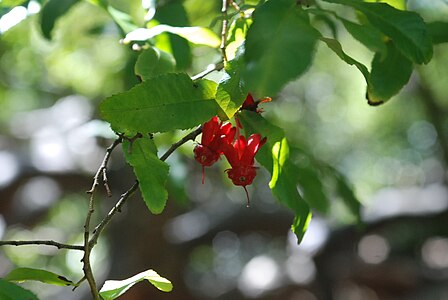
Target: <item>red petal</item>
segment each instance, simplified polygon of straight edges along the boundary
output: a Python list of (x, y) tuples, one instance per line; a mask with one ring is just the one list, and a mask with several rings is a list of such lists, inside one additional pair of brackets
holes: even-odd
[(201, 144), (208, 146), (212, 141), (214, 136), (218, 133), (219, 127), (219, 120), (217, 116), (213, 116), (212, 119), (205, 123), (204, 122), (202, 133)]
[(246, 150), (241, 158), (241, 161), (243, 165), (253, 165), (254, 163), (254, 157), (262, 145), (266, 142), (266, 138), (265, 138), (261, 140), (261, 136), (258, 134), (253, 134), (248, 138), (247, 142), (247, 146)]
[(230, 144), (223, 144), (221, 149), (227, 159), (229, 163), (232, 167), (236, 167), (240, 165), (240, 161), (239, 161), (237, 149), (232, 145)]

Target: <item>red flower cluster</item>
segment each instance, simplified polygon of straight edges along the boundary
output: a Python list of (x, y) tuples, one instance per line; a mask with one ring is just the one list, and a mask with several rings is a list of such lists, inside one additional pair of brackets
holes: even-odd
[[(245, 189), (249, 206), (249, 199), (246, 187), (252, 183), (256, 175), (256, 168), (254, 165), (254, 158), (259, 149), (266, 142), (266, 138), (262, 139), (259, 134), (253, 134), (246, 140), (245, 136), (240, 135), (238, 130), (229, 123), (225, 123), (219, 122), (218, 117), (214, 117), (203, 125), (201, 143), (194, 148), (195, 160), (202, 165), (202, 183), (204, 183), (204, 167), (213, 165), (223, 153), (232, 167), (226, 171), (228, 176), (236, 186), (241, 186)], [(234, 140), (236, 132), (238, 132), (236, 140)]]

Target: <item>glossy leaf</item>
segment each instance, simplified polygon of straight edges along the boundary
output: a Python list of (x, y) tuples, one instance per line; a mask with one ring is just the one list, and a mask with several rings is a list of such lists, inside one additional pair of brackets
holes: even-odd
[(413, 68), (412, 62), (396, 49), (393, 43), (389, 42), (387, 46), (387, 52), (385, 56), (378, 53), (376, 53), (372, 62), (372, 65), (369, 84), (367, 91), (367, 96), (369, 104), (376, 105), (386, 101), (399, 92), (404, 85), (409, 81)]
[(216, 96), (216, 101), (223, 111), (228, 119), (232, 118), (235, 113), (236, 113), (243, 103), (248, 93), (241, 78), (241, 74), (243, 67), (242, 59), (238, 58), (228, 62), (225, 69), (225, 73), (218, 84)]
[(216, 48), (220, 45), (220, 40), (214, 32), (206, 28), (202, 27), (175, 27), (167, 25), (158, 25), (148, 29), (146, 28), (139, 28), (127, 34), (124, 40), (125, 43), (129, 43), (131, 41), (143, 41), (148, 40), (160, 34), (165, 33), (170, 33), (175, 34), (184, 38), (192, 43), (201, 45), (205, 45)]
[(316, 42), (319, 34), (309, 23), (307, 16), (294, 0), (277, 0), (267, 2), (255, 10), (253, 23), (248, 32), (245, 44), (246, 49), (245, 54), (246, 69), (243, 76), (249, 90), (257, 94), (261, 97), (266, 96), (272, 96), (278, 93), (285, 84), (301, 75), (310, 66), (314, 52)]
[(133, 168), (135, 174), (139, 182), (139, 186), (143, 196), (143, 199), (150, 211), (155, 214), (161, 213), (165, 207), (168, 194), (166, 187), (169, 171), (169, 166), (158, 158), (157, 153), (157, 149), (152, 139), (144, 137), (131, 142), (126, 139), (123, 143), (124, 152), (127, 161)]
[(144, 133), (149, 133), (164, 132), (177, 129), (187, 129), (193, 127), (206, 121), (213, 116), (217, 114), (218, 106), (215, 100), (216, 82), (203, 79), (193, 82), (187, 74), (181, 73), (177, 74), (169, 73), (149, 79), (127, 91), (110, 97), (104, 100), (100, 105), (100, 111), (103, 118), (110, 123), (113, 129), (118, 132), (133, 134), (137, 132)]
[(76, 284), (70, 280), (60, 275), (45, 270), (29, 268), (16, 268), (9, 273), (5, 278), (6, 280), (11, 281), (19, 282), (30, 281), (38, 281), (49, 284), (63, 286), (75, 286)]
[[(181, 1), (172, 1), (164, 4), (164, 5), (157, 8), (154, 18), (156, 20), (161, 24), (179, 27), (186, 27), (190, 25), (186, 11)], [(168, 33), (168, 43), (167, 48), (160, 47), (156, 44), (160, 49), (170, 53), (173, 55), (176, 61), (176, 65), (177, 69), (182, 70), (186, 69), (191, 66), (192, 60), (191, 48), (187, 40), (177, 35)]]
[(37, 296), (32, 293), (32, 292), (21, 287), (15, 284), (2, 279), (0, 279), (0, 299), (3, 300), (38, 300)]
[(433, 44), (447, 43), (448, 41), (448, 22), (443, 22), (440, 21), (436, 22), (428, 23), (427, 25), (429, 32), (430, 35), (432, 39)]
[(350, 6), (360, 11), (365, 15), (369, 22), (391, 39), (393, 40), (397, 48), (407, 57), (414, 62), (420, 64), (427, 63), (431, 60), (433, 52), (432, 45), (426, 26), (421, 16), (414, 12), (404, 11), (396, 9), (385, 3), (370, 3), (357, 0), (324, 0), (328, 2), (341, 4)]
[(161, 276), (152, 270), (148, 270), (132, 277), (124, 280), (110, 280), (106, 281), (100, 291), (100, 296), (105, 300), (112, 300), (117, 298), (124, 294), (128, 290), (134, 285), (140, 281), (147, 280), (154, 286), (158, 289), (165, 292), (170, 292), (173, 287), (171, 282), (165, 278)]
[(140, 76), (142, 80), (146, 80), (156, 76), (174, 71), (175, 67), (175, 61), (171, 54), (167, 53), (156, 48), (147, 48), (139, 55), (134, 68), (136, 75)]
[(42, 33), (44, 37), (50, 40), (52, 36), (51, 35), (56, 22), (59, 18), (69, 11), (71, 7), (73, 7), (80, 0), (49, 0), (43, 7), (41, 12), (40, 19), (40, 24)]
[(298, 238), (299, 244), (302, 239), (311, 219), (311, 212), (308, 205), (300, 195), (297, 188), (297, 177), (296, 168), (289, 159), (289, 148), (282, 129), (270, 123), (260, 115), (254, 112), (245, 111), (240, 114), (240, 119), (244, 126), (245, 130), (251, 133), (258, 133), (267, 138), (267, 142), (259, 151), (256, 157), (257, 161), (271, 173), (271, 180), (269, 184), (273, 194), (281, 203), (285, 205), (293, 211), (295, 215), (294, 221), (292, 225), (292, 230)]

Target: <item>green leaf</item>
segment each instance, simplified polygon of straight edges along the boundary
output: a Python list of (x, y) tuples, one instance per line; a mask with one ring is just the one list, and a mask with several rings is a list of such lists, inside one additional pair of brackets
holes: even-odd
[(369, 24), (365, 24), (361, 25), (339, 17), (347, 31), (357, 40), (371, 50), (375, 52), (386, 53), (385, 36), (381, 32), (374, 27)]
[(158, 289), (165, 292), (170, 292), (173, 287), (171, 282), (158, 274), (153, 270), (147, 270), (132, 277), (124, 280), (110, 280), (106, 281), (100, 291), (100, 296), (105, 300), (112, 300), (117, 298), (122, 295), (134, 285), (140, 281), (147, 280)]
[(448, 22), (443, 22), (440, 21), (436, 22), (428, 23), (427, 25), (429, 33), (432, 39), (433, 44), (447, 43), (448, 41)]
[(175, 61), (171, 54), (167, 53), (156, 48), (150, 47), (152, 48), (145, 49), (138, 57), (135, 67), (135, 74), (141, 77), (143, 81), (156, 76), (174, 71), (175, 67)]
[(307, 16), (293, 0), (278, 0), (267, 2), (255, 10), (253, 25), (248, 29), (247, 38), (245, 44), (246, 49), (245, 54), (246, 69), (243, 75), (244, 79), (248, 86), (248, 90), (254, 92), (260, 96), (272, 96), (278, 93), (287, 82), (296, 78), (303, 73), (304, 73), (311, 63), (317, 38), (319, 37), (319, 33), (310, 25)]
[(138, 27), (139, 26), (135, 25), (131, 17), (131, 16), (124, 12), (117, 9), (110, 5), (107, 5), (107, 10), (109, 14), (122, 31), (122, 34), (125, 34), (137, 29)]
[(258, 133), (267, 138), (267, 142), (259, 151), (256, 157), (258, 162), (271, 173), (271, 180), (269, 184), (273, 194), (278, 200), (289, 208), (294, 212), (295, 216), (292, 226), (292, 231), (296, 234), (299, 244), (302, 239), (307, 228), (312, 215), (308, 205), (300, 195), (297, 188), (297, 168), (293, 165), (289, 159), (289, 148), (282, 129), (270, 123), (260, 115), (254, 112), (245, 111), (240, 114), (240, 118), (246, 131)]
[(49, 40), (51, 40), (51, 34), (57, 20), (66, 13), (70, 10), (70, 8), (74, 6), (80, 0), (49, 0), (43, 7), (41, 12), (40, 19), (41, 30), (43, 34), (43, 36)]
[(350, 6), (362, 12), (367, 18), (369, 22), (391, 39), (393, 40), (397, 48), (407, 57), (414, 62), (420, 64), (427, 63), (431, 60), (433, 52), (431, 40), (424, 22), (421, 16), (414, 12), (405, 11), (399, 10), (385, 3), (369, 3), (356, 0), (324, 0), (328, 2), (341, 4)]
[(38, 300), (37, 296), (32, 293), (32, 292), (21, 287), (13, 283), (0, 279), (0, 299), (3, 300)]
[(216, 82), (203, 79), (193, 82), (187, 74), (181, 73), (177, 74), (169, 73), (149, 79), (127, 91), (110, 97), (104, 100), (100, 105), (100, 111), (103, 118), (110, 123), (112, 127), (115, 131), (129, 134), (142, 133), (149, 133), (164, 132), (177, 129), (187, 129), (193, 127), (206, 121), (217, 114), (218, 106), (215, 100)]
[(243, 103), (248, 93), (241, 78), (241, 73), (244, 66), (241, 58), (236, 58), (233, 60), (228, 62), (225, 69), (225, 73), (218, 84), (216, 96), (216, 101), (226, 115), (228, 119), (232, 118), (235, 113), (236, 113)]
[(370, 74), (366, 66), (351, 57), (344, 52), (341, 45), (337, 40), (329, 38), (321, 37), (320, 40), (324, 42), (333, 52), (338, 55), (338, 57), (348, 64), (356, 66), (360, 72), (361, 72), (365, 79), (367, 83), (368, 84), (369, 84), (369, 80)]
[(127, 162), (132, 166), (135, 174), (139, 182), (139, 186), (143, 196), (143, 199), (150, 211), (154, 214), (158, 214), (162, 212), (166, 204), (168, 194), (166, 187), (169, 171), (169, 166), (158, 158), (157, 153), (157, 149), (152, 139), (144, 137), (131, 142), (126, 139), (123, 143), (124, 152)]
[(28, 0), (0, 0), (0, 7), (11, 7), (18, 6), (26, 2)]
[[(161, 24), (179, 27), (186, 27), (190, 25), (186, 11), (183, 5), (182, 1), (171, 1), (159, 6), (156, 11), (154, 18), (156, 20)], [(176, 61), (177, 69), (182, 70), (189, 68), (191, 66), (192, 60), (191, 48), (187, 40), (177, 35), (168, 33), (168, 40), (169, 44), (167, 49), (161, 47), (156, 43), (157, 47), (172, 54)]]
[(340, 195), (344, 203), (356, 220), (358, 224), (362, 224), (361, 217), (361, 203), (354, 193), (352, 189), (349, 185), (345, 177), (341, 174), (335, 170), (333, 170), (336, 180), (336, 186), (338, 194)]
[(202, 27), (175, 27), (167, 25), (158, 25), (149, 29), (145, 28), (139, 28), (132, 31), (127, 34), (124, 40), (125, 43), (128, 43), (132, 41), (143, 41), (148, 40), (160, 34), (168, 32), (182, 37), (194, 44), (204, 45), (216, 48), (220, 45), (220, 40), (214, 32), (206, 28)]
[(367, 90), (367, 96), (369, 104), (376, 105), (383, 103), (399, 92), (404, 85), (408, 82), (413, 69), (413, 63), (395, 48), (394, 43), (390, 42), (387, 45), (387, 53), (385, 57), (377, 52), (373, 59), (368, 89)]
[(49, 284), (63, 286), (76, 286), (76, 284), (66, 278), (62, 276), (45, 270), (29, 268), (16, 268), (9, 273), (5, 278), (5, 280), (18, 282), (31, 281), (38, 281)]

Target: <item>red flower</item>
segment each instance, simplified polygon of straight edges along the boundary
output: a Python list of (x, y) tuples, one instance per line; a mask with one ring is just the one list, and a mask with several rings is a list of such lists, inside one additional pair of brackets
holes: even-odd
[(262, 99), (255, 101), (252, 95), (249, 93), (241, 107), (242, 110), (248, 110), (253, 111), (259, 113), (261, 113), (263, 110), (259, 108), (258, 109), (258, 104), (272, 101), (273, 100), (269, 97), (266, 97)]
[(249, 199), (246, 186), (251, 184), (256, 176), (256, 168), (254, 165), (254, 158), (260, 147), (264, 145), (266, 141), (266, 137), (262, 139), (259, 134), (253, 134), (246, 140), (244, 136), (240, 136), (233, 144), (229, 144), (223, 145), (223, 151), (232, 168), (227, 170), (226, 171), (228, 176), (236, 186), (241, 186), (245, 189), (249, 206)]
[(223, 153), (222, 148), (223, 145), (232, 143), (234, 138), (236, 129), (229, 123), (225, 123), (219, 122), (218, 116), (214, 116), (211, 120), (203, 124), (202, 133), (201, 143), (194, 148), (194, 154), (195, 160), (202, 165), (202, 183), (204, 183), (204, 167), (213, 165), (220, 157), (221, 154)]

